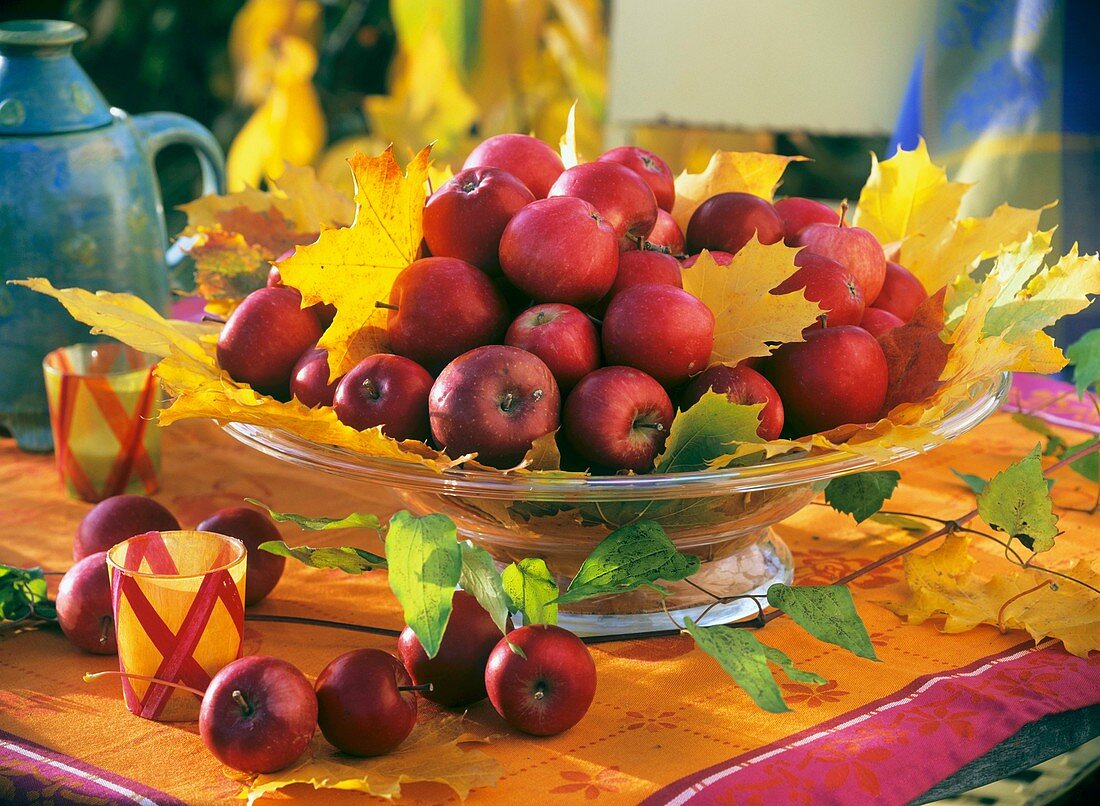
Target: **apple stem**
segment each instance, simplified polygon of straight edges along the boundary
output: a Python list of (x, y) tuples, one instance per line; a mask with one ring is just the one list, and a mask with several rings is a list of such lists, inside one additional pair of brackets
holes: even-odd
[(203, 313), (200, 321), (207, 322), (212, 322), (222, 324), (226, 324), (226, 319), (222, 317), (213, 314), (207, 313)]
[(664, 245), (654, 243), (644, 239), (640, 244), (640, 249), (643, 251), (647, 251), (658, 252), (664, 254), (672, 255), (672, 252), (670, 248)]
[(838, 227), (843, 228), (845, 224), (846, 213), (849, 208), (849, 203), (847, 199), (843, 199), (840, 206), (840, 211), (838, 215)]
[(818, 320), (821, 326), (821, 329), (825, 329), (827, 326), (827, 313), (823, 313), (818, 316)]
[(107, 644), (109, 635), (113, 627), (113, 617), (108, 615), (103, 617), (101, 620), (101, 631), (99, 639), (99, 644), (102, 646)]
[(399, 306), (394, 305), (389, 303), (380, 301), (376, 301), (374, 304), (376, 308), (395, 311), (399, 311)]
[(510, 391), (506, 392), (500, 404), (500, 409), (506, 413), (510, 411), (515, 401), (515, 395)]
[(204, 696), (204, 692), (183, 684), (169, 681), (146, 675), (135, 674), (118, 671), (105, 671), (96, 673), (85, 673), (82, 678), (84, 682), (93, 682), (101, 678), (108, 676), (114, 676), (151, 682), (175, 688), (189, 692), (201, 698)]
[(236, 704), (242, 709), (242, 714), (247, 717), (253, 714), (254, 710), (241, 691), (235, 690), (231, 692), (231, 697)]
[(398, 691), (428, 692), (434, 691), (434, 685), (431, 683), (422, 684), (407, 686), (398, 686)]
[(666, 430), (663, 424), (659, 422), (636, 422), (633, 424), (635, 428), (645, 428), (655, 430), (660, 432)]
[(361, 382), (361, 387), (372, 400), (378, 400), (380, 396), (379, 390), (370, 378), (366, 378)]

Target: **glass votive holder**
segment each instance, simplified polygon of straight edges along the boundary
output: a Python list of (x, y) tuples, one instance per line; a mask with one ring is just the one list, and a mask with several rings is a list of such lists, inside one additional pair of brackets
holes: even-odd
[(69, 495), (91, 503), (122, 493), (153, 494), (159, 487), (160, 435), (155, 421), (160, 389), (152, 371), (157, 359), (117, 342), (79, 344), (60, 348), (46, 355), (43, 364), (58, 473)]
[(195, 694), (168, 684), (177, 684), (202, 692), (221, 668), (240, 656), (243, 644), (246, 549), (238, 539), (208, 532), (190, 531), (168, 531), (143, 533), (114, 546), (107, 553), (122, 685), (126, 706), (133, 714), (159, 721), (186, 721), (198, 718), (200, 698)]

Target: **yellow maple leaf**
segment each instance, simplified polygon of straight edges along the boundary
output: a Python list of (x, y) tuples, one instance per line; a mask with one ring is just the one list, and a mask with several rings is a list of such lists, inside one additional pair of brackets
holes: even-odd
[(248, 0), (233, 19), (229, 34), (228, 51), (234, 70), (238, 100), (249, 105), (259, 105), (267, 94), (273, 81), (277, 55), (273, 43), (287, 35), (294, 35), (316, 44), (320, 39), (320, 27), (322, 4), (316, 0)]
[(575, 101), (570, 107), (565, 130), (559, 141), (559, 150), (563, 164), (566, 169), (574, 167), (583, 161), (577, 150), (576, 115), (577, 104)]
[(711, 363), (733, 364), (745, 358), (770, 355), (769, 343), (802, 342), (802, 330), (813, 324), (822, 312), (817, 303), (807, 300), (800, 289), (780, 296), (768, 293), (795, 272), (794, 258), (798, 250), (781, 244), (763, 245), (754, 236), (726, 266), (719, 266), (705, 250), (692, 267), (683, 270), (683, 288), (711, 308), (716, 320)]
[(328, 350), (331, 378), (343, 375), (362, 359), (385, 348), (386, 310), (376, 307), (376, 302), (387, 303), (393, 283), (400, 272), (415, 260), (420, 247), (430, 147), (423, 148), (403, 171), (396, 161), (391, 147), (377, 157), (368, 157), (358, 152), (348, 160), (355, 178), (356, 217), (350, 227), (323, 231), (315, 243), (299, 247), (292, 256), (279, 264), (284, 282), (302, 292), (304, 306), (322, 302), (335, 304), (338, 314), (318, 344)]
[(195, 262), (196, 294), (208, 301), (240, 300), (254, 290), (264, 286), (267, 278), (269, 256), (263, 248), (249, 244), (240, 233), (229, 233), (219, 228), (208, 229), (200, 226), (195, 233), (196, 241), (189, 251)]
[(726, 192), (741, 192), (753, 194), (770, 201), (787, 167), (791, 162), (804, 161), (806, 157), (796, 156), (785, 156), (753, 152), (737, 152), (715, 151), (705, 170), (697, 174), (684, 171), (675, 179), (676, 197), (672, 215), (681, 230), (685, 231), (693, 213), (702, 202), (714, 195)]
[(905, 601), (884, 603), (887, 607), (913, 624), (919, 624), (931, 618), (944, 617), (944, 633), (965, 632), (980, 624), (991, 624), (1002, 630), (1025, 629), (1036, 642), (1048, 637), (1061, 640), (1068, 652), (1086, 658), (1090, 651), (1100, 650), (1100, 595), (1085, 586), (1100, 587), (1100, 575), (1096, 568), (1079, 560), (1063, 572), (1081, 581), (1084, 585), (1031, 569), (983, 578), (972, 573), (975, 561), (969, 552), (970, 538), (964, 535), (950, 535), (938, 549), (924, 555), (908, 554), (904, 560), (904, 574), (911, 593)]
[(434, 782), (446, 785), (463, 801), (475, 789), (495, 786), (504, 772), (500, 763), (476, 748), (462, 749), (461, 744), (482, 741), (464, 732), (461, 716), (445, 715), (418, 724), (408, 738), (395, 750), (385, 755), (372, 758), (355, 758), (341, 754), (315, 738), (313, 758), (296, 767), (275, 773), (250, 777), (237, 773), (227, 773), (231, 778), (245, 783), (241, 795), (250, 805), (260, 798), (296, 784), (311, 785), (315, 790), (330, 789), (357, 791), (388, 799), (400, 798), (402, 783)]

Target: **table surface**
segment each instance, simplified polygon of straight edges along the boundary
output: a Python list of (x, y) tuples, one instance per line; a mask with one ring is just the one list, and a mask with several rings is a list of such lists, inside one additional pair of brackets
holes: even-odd
[[(535, 794), (549, 801), (596, 800), (600, 803), (736, 800), (740, 803), (906, 801), (915, 799), (1037, 720), (1100, 704), (1100, 652), (1081, 660), (1051, 641), (1036, 647), (1025, 634), (983, 626), (963, 635), (941, 635), (936, 624), (908, 625), (878, 604), (904, 596), (900, 563), (896, 562), (856, 579), (851, 588), (882, 663), (866, 661), (811, 638), (784, 618), (771, 622), (760, 637), (829, 681), (817, 687), (777, 677), (792, 712), (775, 716), (761, 712), (687, 636), (593, 645), (599, 680), (595, 702), (582, 723), (558, 737), (534, 739), (509, 732), (486, 701), (468, 709), (468, 733), (491, 740), (477, 749), (498, 760), (504, 771), (496, 788), (474, 791), (472, 803)], [(117, 668), (115, 659), (81, 654), (55, 630), (0, 631), (0, 802), (32, 795), (69, 803), (96, 796), (108, 802), (230, 802), (241, 788), (202, 746), (195, 723), (159, 724), (126, 713), (117, 681), (82, 684), (81, 673)], [(209, 422), (176, 423), (165, 431), (161, 499), (187, 529), (215, 510), (252, 496), (285, 510), (326, 516), (368, 510), (385, 518), (402, 505), (392, 491), (292, 468), (241, 446)], [(19, 453), (11, 440), (0, 440), (0, 561), (62, 570), (70, 564), (72, 534), (89, 505), (63, 497), (50, 458)], [(949, 518), (972, 509), (973, 495), (948, 471), (951, 467), (988, 478), (1029, 451), (1037, 437), (1002, 413), (954, 443), (898, 466), (903, 479), (889, 506)], [(827, 584), (912, 539), (883, 526), (861, 525), (824, 507), (812, 505), (776, 528), (795, 554), (797, 584)], [(270, 598), (249, 613), (298, 615), (400, 629), (400, 615), (382, 572), (356, 577), (291, 565)], [(246, 622), (245, 654), (274, 654), (291, 660), (311, 677), (341, 652), (368, 645), (394, 651), (394, 639), (325, 628)], [(1069, 508), (1089, 506), (1096, 490), (1077, 474), (1060, 470), (1053, 493), (1064, 533), (1046, 563), (1100, 556), (1095, 517)], [(306, 535), (290, 525), (281, 530), (289, 543), (372, 545), (361, 530)], [(431, 803), (449, 799), (449, 791), (436, 783), (404, 786), (405, 797)], [(286, 791), (294, 797), (331, 803), (362, 796), (296, 786)], [(1019, 386), (1023, 406), (1054, 397), (1060, 390), (1025, 382)], [(981, 569), (1007, 571), (995, 545), (977, 544)], [(1063, 421), (1073, 419), (1073, 401), (1065, 398), (1054, 406)], [(420, 721), (439, 719), (439, 710), (423, 702)]]

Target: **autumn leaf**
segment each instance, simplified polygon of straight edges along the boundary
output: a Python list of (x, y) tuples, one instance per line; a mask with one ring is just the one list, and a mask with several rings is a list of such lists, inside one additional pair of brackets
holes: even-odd
[(252, 245), (238, 232), (229, 233), (221, 229), (208, 230), (200, 226), (197, 232), (195, 244), (188, 250), (195, 262), (195, 293), (209, 302), (241, 300), (251, 292), (265, 285), (269, 269), (269, 257), (264, 249)]
[(1040, 454), (1040, 446), (1036, 445), (1028, 455), (994, 476), (978, 495), (978, 511), (984, 521), (994, 529), (1005, 533), (1036, 553), (1050, 550), (1058, 533), (1058, 520), (1053, 511), (1053, 506), (1047, 481), (1043, 476)]
[(991, 624), (1003, 630), (1024, 629), (1037, 643), (1047, 637), (1061, 640), (1068, 652), (1086, 658), (1090, 651), (1100, 650), (1100, 595), (1086, 587), (1100, 588), (1100, 572), (1086, 561), (1077, 561), (1062, 570), (1085, 585), (1030, 569), (984, 579), (973, 573), (974, 559), (969, 553), (970, 537), (956, 534), (948, 537), (940, 547), (925, 555), (908, 554), (904, 560), (904, 574), (911, 593), (904, 601), (884, 603), (891, 610), (916, 625), (932, 618), (945, 617), (943, 631), (949, 633), (965, 632), (980, 624)]
[(732, 456), (731, 450), (734, 446), (749, 445), (757, 455), (761, 452), (761, 440), (757, 433), (764, 404), (744, 405), (732, 403), (725, 394), (708, 390), (699, 401), (686, 410), (677, 413), (671, 425), (664, 449), (655, 460), (655, 471), (661, 473), (686, 472), (718, 467), (715, 461), (724, 456)]
[(1079, 398), (1083, 398), (1086, 392), (1090, 386), (1096, 389), (1100, 378), (1100, 327), (1087, 332), (1066, 350), (1066, 355), (1074, 369), (1074, 382)]
[(944, 326), (944, 301), (945, 289), (941, 288), (938, 292), (921, 303), (910, 321), (879, 336), (878, 340), (887, 360), (889, 378), (885, 403), (882, 411), (885, 415), (900, 404), (927, 400), (938, 389), (940, 376), (946, 364), (949, 348), (941, 336)]
[(559, 141), (559, 151), (563, 164), (566, 169), (574, 167), (583, 161), (577, 150), (576, 137), (576, 110), (577, 102), (574, 102), (570, 108), (567, 118), (567, 122), (565, 130)]
[(704, 251), (692, 266), (683, 271), (683, 288), (709, 306), (715, 317), (714, 345), (709, 362), (733, 365), (748, 357), (770, 355), (770, 344), (803, 341), (802, 330), (815, 322), (822, 312), (817, 303), (806, 300), (801, 290), (779, 295), (768, 293), (797, 270), (793, 259), (799, 250), (781, 244), (761, 245), (755, 236), (724, 266), (718, 265), (709, 252)]
[(852, 515), (856, 522), (860, 523), (877, 513), (892, 495), (900, 480), (900, 473), (890, 470), (868, 471), (834, 478), (828, 483), (824, 492), (826, 503), (839, 512)]
[(331, 378), (343, 375), (363, 358), (384, 349), (387, 311), (376, 307), (377, 302), (388, 302), (390, 289), (399, 273), (415, 260), (420, 246), (430, 146), (419, 152), (404, 172), (394, 159), (392, 147), (376, 158), (357, 153), (348, 161), (356, 179), (356, 215), (351, 227), (323, 231), (315, 243), (298, 248), (292, 256), (278, 264), (285, 282), (301, 291), (305, 305), (321, 302), (335, 304), (338, 314), (319, 342), (319, 347), (327, 349)]
[(715, 151), (703, 173), (695, 174), (684, 171), (675, 179), (676, 198), (672, 213), (674, 219), (684, 233), (696, 208), (705, 200), (719, 193), (730, 192), (750, 193), (770, 201), (787, 167), (791, 162), (804, 161), (806, 157), (796, 156), (785, 156), (753, 152), (735, 152)]
[(319, 738), (314, 739), (312, 758), (299, 766), (273, 773), (250, 777), (236, 772), (226, 774), (244, 784), (240, 797), (250, 805), (261, 798), (297, 784), (312, 786), (316, 790), (328, 789), (357, 791), (388, 799), (400, 798), (403, 783), (434, 782), (446, 785), (461, 799), (465, 800), (473, 790), (495, 786), (504, 772), (500, 763), (478, 749), (463, 749), (460, 745), (481, 741), (463, 731), (463, 717), (446, 714), (418, 723), (409, 737), (396, 749), (385, 755), (372, 758), (356, 758), (340, 753)]

